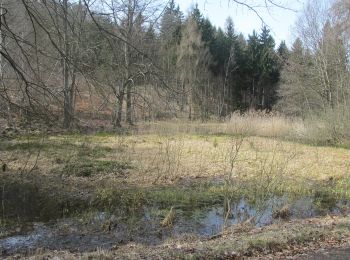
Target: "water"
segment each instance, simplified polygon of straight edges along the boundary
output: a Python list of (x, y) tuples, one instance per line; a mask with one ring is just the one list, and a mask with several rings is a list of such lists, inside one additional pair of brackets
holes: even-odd
[[(176, 209), (176, 216), (173, 227), (163, 227), (159, 224), (164, 216), (157, 213), (163, 210), (156, 205), (151, 207), (141, 206), (140, 210), (132, 216), (127, 216), (117, 212), (108, 212), (92, 207), (88, 199), (81, 199), (73, 194), (67, 194), (59, 199), (51, 194), (40, 193), (34, 185), (16, 183), (12, 186), (6, 186), (6, 190), (0, 196), (3, 206), (1, 213), (2, 218), (9, 221), (10, 225), (0, 226), (0, 231), (3, 235), (0, 239), (0, 254), (5, 255), (33, 251), (38, 248), (44, 248), (52, 250), (87, 251), (93, 251), (99, 248), (109, 248), (132, 241), (142, 244), (153, 245), (161, 243), (167, 238), (188, 235), (204, 236), (209, 237), (219, 233), (226, 227), (247, 223), (252, 226), (260, 227), (281, 221), (282, 214), (276, 214), (282, 209), (287, 206), (288, 211), (287, 218), (307, 218), (319, 215), (315, 202), (313, 198), (302, 198), (291, 202), (287, 197), (275, 197), (262, 201), (253, 204), (243, 198), (230, 204), (230, 211), (224, 210), (224, 206), (214, 205), (210, 208), (185, 210), (180, 207)], [(331, 209), (330, 213), (338, 214), (349, 212), (350, 204), (346, 201), (340, 201)]]
[(0, 196), (1, 205), (0, 210), (0, 217), (11, 220), (15, 220), (19, 222), (48, 222), (52, 220), (60, 219), (75, 213), (80, 212), (89, 207), (90, 202), (88, 196), (71, 193), (55, 194), (55, 192), (51, 190), (44, 191), (40, 190), (40, 184), (36, 184), (24, 182), (14, 182), (4, 185), (6, 186), (1, 185)]
[[(288, 204), (288, 197), (275, 197), (268, 200), (257, 203), (259, 205), (253, 205), (243, 198), (237, 202), (232, 204), (230, 212), (224, 212), (224, 207), (216, 207), (211, 209), (202, 220), (201, 223), (202, 227), (198, 231), (200, 234), (209, 236), (214, 235), (222, 231), (224, 227), (245, 223), (248, 223), (253, 226), (258, 227), (269, 225), (275, 222), (281, 221), (281, 219), (273, 214)], [(287, 218), (295, 219), (300, 218), (309, 218), (318, 215), (312, 198), (302, 198), (292, 202), (288, 207), (290, 214)]]
[(254, 207), (250, 205), (243, 198), (238, 202), (233, 204), (230, 212), (225, 212), (223, 207), (217, 207), (212, 209), (207, 213), (205, 218), (201, 222), (203, 227), (199, 229), (199, 233), (206, 235), (214, 235), (222, 231), (224, 226), (230, 226), (242, 223), (247, 221), (251, 222), (255, 225), (260, 226), (270, 224), (272, 220), (272, 211), (269, 206), (261, 211)]
[(54, 250), (68, 250), (73, 252), (86, 251), (93, 251), (99, 248), (103, 248), (107, 249), (112, 247), (112, 246), (123, 242), (123, 234), (124, 230), (114, 230), (114, 232), (109, 232), (92, 228), (85, 228), (83, 223), (79, 223), (79, 221), (74, 219), (62, 219), (53, 224), (43, 223), (34, 223), (34, 230), (26, 234), (14, 235), (0, 239), (0, 252), (4, 255), (9, 255), (17, 253), (25, 253), (33, 251), (38, 248), (44, 248)]
[(19, 251), (28, 250), (28, 251), (34, 249), (39, 245), (44, 243), (47, 238), (51, 237), (51, 233), (49, 229), (44, 226), (46, 225), (40, 224), (35, 224), (34, 231), (26, 235), (16, 235), (1, 239), (0, 240), (0, 247), (2, 254), (6, 255), (6, 254), (11, 252), (15, 249)]

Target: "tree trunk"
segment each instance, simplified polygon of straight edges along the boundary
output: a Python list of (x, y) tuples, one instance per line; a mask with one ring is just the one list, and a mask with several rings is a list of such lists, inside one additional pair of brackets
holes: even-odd
[(72, 108), (73, 108), (72, 104), (72, 100), (71, 87), (69, 83), (69, 72), (68, 57), (69, 53), (68, 34), (68, 0), (63, 0), (64, 21), (63, 22), (63, 33), (64, 57), (62, 57), (63, 63), (63, 74), (64, 96), (64, 128), (66, 128), (67, 129), (71, 127), (72, 119)]
[[(131, 73), (130, 62), (130, 49), (129, 45), (125, 44), (125, 55), (126, 75), (127, 82), (126, 91), (126, 122), (130, 125), (132, 125), (132, 109), (131, 98), (132, 94), (131, 91), (133, 82), (130, 82)], [(129, 0), (128, 5), (128, 20), (127, 41), (131, 43), (131, 39), (134, 22), (134, 12), (133, 8), (135, 3), (132, 2), (132, 0)]]
[(193, 99), (192, 94), (192, 85), (190, 88), (190, 92), (188, 94), (188, 103), (189, 109), (188, 113), (189, 112), (188, 118), (191, 122), (193, 118), (192, 113), (192, 103)]
[[(4, 79), (3, 66), (3, 62), (2, 55), (0, 55), (0, 74), (1, 86), (4, 90), (5, 92), (5, 86), (3, 81)], [(7, 105), (7, 122), (8, 126), (12, 126), (12, 120), (11, 111), (10, 100), (8, 100)], [(4, 44), (4, 40), (1, 25), (2, 27), (2, 21), (0, 24), (0, 50), (2, 50)], [(2, 19), (3, 13), (3, 0), (1, 0), (0, 5), (0, 19)]]
[(265, 106), (265, 95), (266, 95), (265, 91), (265, 87), (262, 87), (261, 103), (261, 108), (263, 111), (266, 107)]
[(128, 84), (127, 88), (126, 99), (126, 122), (130, 125), (134, 124), (133, 123), (132, 116), (132, 94), (131, 92), (132, 88), (132, 84)]
[(123, 103), (124, 97), (124, 91), (120, 91), (119, 96), (117, 97), (115, 110), (116, 116), (114, 124), (115, 128), (121, 128), (122, 116)]

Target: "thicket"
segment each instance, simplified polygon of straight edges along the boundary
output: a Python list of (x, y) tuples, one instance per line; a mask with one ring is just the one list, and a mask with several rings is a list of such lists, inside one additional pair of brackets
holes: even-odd
[(39, 119), (49, 125), (60, 124), (69, 129), (89, 120), (110, 121), (115, 128), (121, 127), (124, 122), (131, 125), (137, 121), (176, 118), (205, 121), (214, 118), (225, 118), (238, 111), (243, 113), (249, 110), (271, 111), (278, 110), (289, 116), (301, 117), (315, 123), (315, 134), (326, 136), (333, 142), (348, 137), (349, 99), (349, 68), (348, 64), (349, 22), (350, 4), (345, 0), (338, 0), (331, 4), (326, 1), (310, 1), (296, 24), (296, 39), (290, 50), (284, 41), (277, 46), (267, 26), (263, 26), (260, 32), (253, 31), (246, 39), (235, 27), (233, 18), (228, 18), (225, 28), (216, 28), (200, 11), (197, 5), (185, 16), (175, 2), (132, 0), (125, 1), (111, 0), (16, 1), (1, 0), (0, 69), (1, 79), (0, 106), (1, 117), (6, 119), (9, 126), (15, 126), (19, 123), (27, 124)]

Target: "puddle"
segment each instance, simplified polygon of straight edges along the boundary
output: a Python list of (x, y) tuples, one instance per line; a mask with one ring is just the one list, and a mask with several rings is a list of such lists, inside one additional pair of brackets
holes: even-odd
[[(320, 215), (315, 206), (313, 198), (304, 198), (296, 200), (289, 204), (287, 197), (278, 198), (276, 197), (260, 203), (259, 206), (254, 206), (248, 203), (245, 199), (241, 199), (237, 202), (232, 204), (230, 213), (224, 211), (224, 207), (216, 207), (210, 210), (200, 222), (201, 226), (197, 231), (202, 235), (212, 236), (222, 231), (224, 226), (226, 227), (243, 223), (248, 222), (254, 226), (259, 227), (264, 226), (286, 219), (297, 219), (314, 217)], [(288, 212), (286, 216), (280, 217), (275, 213), (282, 209), (287, 205)], [(339, 205), (331, 212), (335, 214), (339, 213)], [(350, 205), (348, 202), (347, 206), (349, 209)]]
[[(12, 185), (7, 185), (5, 190), (0, 193), (0, 200), (2, 204), (0, 217), (8, 221), (9, 225), (0, 226), (0, 254), (5, 255), (33, 251), (38, 248), (44, 248), (52, 250), (68, 250), (73, 252), (86, 251), (93, 251), (99, 248), (108, 249), (120, 244), (124, 244), (132, 241), (138, 243), (149, 245), (155, 245), (161, 243), (167, 238), (180, 236), (188, 234), (200, 236), (211, 236), (221, 232), (224, 226), (231, 226), (248, 221), (258, 227), (268, 225), (281, 220), (284, 214), (286, 218), (306, 218), (320, 215), (313, 198), (304, 198), (290, 202), (287, 197), (274, 197), (262, 202), (251, 204), (245, 198), (232, 203), (228, 215), (222, 206), (218, 205), (205, 209), (193, 208), (185, 210), (180, 207), (176, 208), (176, 216), (172, 227), (161, 227), (161, 222), (167, 210), (156, 205), (151, 206), (141, 205), (139, 209), (132, 214), (127, 214), (120, 211), (120, 205), (115, 205), (115, 211), (107, 212), (97, 208), (93, 208), (89, 200), (81, 200), (74, 196), (65, 194), (63, 199), (58, 196), (43, 193), (34, 185), (16, 183)], [(350, 204), (346, 201), (340, 201), (327, 213), (339, 214), (349, 210)], [(287, 206), (287, 213), (280, 210)]]
[[(17, 253), (21, 253), (25, 254), (38, 248), (44, 248), (52, 250), (67, 250), (73, 252), (94, 251), (98, 248), (107, 249), (111, 249), (114, 245), (123, 244), (130, 241), (146, 242), (137, 238), (143, 238), (142, 233), (134, 232), (135, 237), (129, 233), (134, 231), (122, 223), (117, 223), (109, 228), (108, 225), (104, 225), (107, 221), (93, 219), (88, 223), (75, 218), (61, 219), (54, 223), (34, 223), (34, 230), (26, 234), (20, 235), (14, 235), (0, 239), (0, 253), (3, 255), (9, 255)], [(144, 236), (144, 237), (153, 241), (149, 234)], [(96, 218), (100, 218), (101, 213), (96, 214)], [(143, 232), (141, 228), (139, 232)], [(104, 213), (101, 215), (108, 215)]]
[(0, 240), (0, 248), (3, 255), (10, 253), (15, 249), (19, 251), (23, 251), (23, 249), (27, 250), (31, 250), (34, 249), (41, 244), (45, 243), (46, 239), (51, 236), (51, 233), (49, 229), (44, 226), (46, 225), (40, 224), (35, 224), (34, 227), (34, 231), (26, 235), (17, 235), (1, 239)]
[(201, 234), (210, 236), (218, 233), (222, 231), (224, 225), (230, 226), (242, 223), (248, 221), (256, 226), (262, 226), (267, 225), (272, 223), (273, 219), (272, 215), (273, 215), (274, 210), (279, 208), (283, 203), (284, 199), (276, 200), (277, 199), (272, 199), (264, 203), (265, 205), (259, 209), (259, 208), (251, 206), (246, 200), (242, 199), (235, 203), (232, 204), (230, 212), (225, 212), (223, 207), (214, 208), (209, 211), (206, 216), (201, 222), (203, 226), (199, 231)]
[(6, 219), (18, 222), (47, 222), (53, 220), (60, 219), (85, 209), (89, 207), (89, 200), (86, 198), (81, 198), (81, 195), (67, 193), (65, 194), (55, 194), (56, 191), (49, 190), (45, 191), (40, 190), (38, 185), (30, 183), (22, 183), (16, 182), (3, 185), (1, 185), (0, 194), (1, 207), (0, 208), (0, 217)]

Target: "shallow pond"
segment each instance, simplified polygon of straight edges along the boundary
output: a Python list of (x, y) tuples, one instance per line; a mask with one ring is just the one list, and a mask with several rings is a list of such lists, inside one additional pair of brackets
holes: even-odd
[[(167, 207), (152, 204), (142, 205), (136, 211), (126, 213), (118, 210), (120, 205), (114, 205), (114, 210), (106, 211), (93, 206), (91, 196), (85, 195), (69, 194), (61, 195), (42, 192), (34, 185), (16, 183), (12, 185), (7, 185), (0, 194), (1, 205), (0, 246), (1, 255), (10, 255), (16, 253), (25, 253), (33, 251), (38, 248), (45, 248), (53, 250), (88, 251), (93, 251), (100, 247), (108, 249), (118, 245), (133, 242), (151, 245), (162, 243), (166, 238), (190, 235), (210, 237), (222, 231), (224, 227), (235, 225), (248, 221), (253, 226), (265, 226), (284, 219), (297, 218), (306, 218), (316, 216), (325, 213), (319, 211), (313, 198), (304, 198), (291, 201), (286, 197), (275, 197), (252, 204), (244, 198), (229, 203), (229, 207), (218, 204), (190, 209), (180, 205), (174, 208), (174, 219), (171, 226), (165, 227), (160, 224), (169, 211)], [(349, 209), (349, 204), (345, 202), (338, 202), (329, 212), (339, 214)]]

